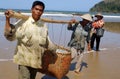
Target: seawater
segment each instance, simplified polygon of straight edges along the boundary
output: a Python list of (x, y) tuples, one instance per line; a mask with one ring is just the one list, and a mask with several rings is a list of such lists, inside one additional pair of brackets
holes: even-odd
[[(67, 47), (67, 45), (70, 39), (71, 35), (72, 32), (67, 30), (67, 24), (50, 23), (46, 23), (46, 24), (48, 27), (48, 33), (50, 38), (52, 42), (58, 45), (62, 46)], [(0, 12), (0, 46), (1, 44), (0, 48), (0, 52), (2, 55), (1, 54), (0, 59), (6, 59), (4, 58), (11, 59), (13, 56), (16, 44), (16, 41), (12, 42), (11, 42), (7, 40), (6, 39), (4, 36), (4, 31), (5, 21), (5, 17), (3, 12)], [(58, 20), (69, 21), (71, 19), (81, 20), (80, 16), (78, 16), (70, 14), (61, 13), (57, 12), (59, 13), (44, 13), (42, 17), (44, 18), (48, 18), (54, 20)], [(115, 39), (116, 42), (117, 40), (118, 42), (117, 44), (116, 44), (118, 48), (120, 45), (119, 43), (120, 38), (119, 39), (118, 36), (119, 38), (120, 36), (120, 34), (117, 34), (117, 35), (110, 32), (105, 32), (105, 36), (103, 38), (104, 42), (103, 40), (104, 45), (110, 45), (108, 44), (113, 43), (115, 42), (110, 42), (113, 41), (114, 41), (114, 40), (112, 40), (109, 38), (112, 38), (112, 36), (115, 36), (118, 38), (113, 38)], [(120, 16), (118, 15), (103, 15), (104, 17), (105, 22), (120, 22)], [(12, 20), (11, 18), (11, 23), (15, 23), (16, 21), (17, 20), (13, 18)], [(31, 13), (22, 13), (26, 15), (31, 15)], [(106, 39), (108, 40), (106, 43)], [(111, 40), (109, 41), (108, 38)]]
[[(48, 27), (49, 31), (49, 35), (51, 39), (54, 43), (56, 43), (60, 45), (64, 45), (66, 46), (68, 42), (69, 38), (70, 40), (71, 31), (70, 33), (67, 29), (67, 24), (50, 23), (46, 23)], [(75, 19), (79, 21), (81, 20), (80, 16), (73, 15), (72, 13), (60, 12), (46, 12), (41, 16), (44, 18), (48, 18), (52, 20), (58, 20), (69, 21), (71, 19)], [(118, 15), (112, 15), (114, 14), (110, 15), (105, 15), (107, 14), (103, 15), (104, 17), (105, 22), (120, 22), (120, 16)], [(0, 38), (1, 36), (0, 40), (1, 38), (3, 41), (3, 36), (4, 38), (3, 33), (5, 22), (5, 17), (3, 12), (0, 12), (0, 28), (1, 26), (0, 31)], [(16, 21), (16, 19), (11, 19), (11, 23), (15, 23)], [(21, 13), (27, 15), (31, 15), (31, 13)]]

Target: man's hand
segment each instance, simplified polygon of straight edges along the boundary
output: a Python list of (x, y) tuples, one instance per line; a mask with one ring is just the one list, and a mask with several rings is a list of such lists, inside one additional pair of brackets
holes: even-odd
[(75, 19), (71, 19), (69, 22), (69, 24), (76, 23), (76, 20)]
[(6, 12), (4, 13), (6, 17), (6, 18), (10, 18), (14, 13), (14, 11), (12, 10), (6, 10), (8, 11), (4, 11)]

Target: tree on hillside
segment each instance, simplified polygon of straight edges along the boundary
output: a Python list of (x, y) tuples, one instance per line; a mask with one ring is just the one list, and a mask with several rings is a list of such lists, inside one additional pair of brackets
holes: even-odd
[(92, 12), (108, 12), (119, 13), (120, 11), (120, 5), (119, 7), (120, 3), (120, 0), (106, 0), (99, 2), (99, 3), (94, 5), (94, 7), (89, 10)]

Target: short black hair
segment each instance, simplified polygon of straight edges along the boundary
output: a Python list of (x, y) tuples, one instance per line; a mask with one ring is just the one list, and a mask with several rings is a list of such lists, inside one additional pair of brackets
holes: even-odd
[(34, 1), (32, 5), (32, 9), (33, 8), (37, 5), (43, 6), (43, 11), (45, 8), (45, 4), (41, 1)]

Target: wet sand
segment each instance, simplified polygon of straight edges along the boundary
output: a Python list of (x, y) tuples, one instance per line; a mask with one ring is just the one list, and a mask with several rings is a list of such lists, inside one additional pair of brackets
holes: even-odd
[[(84, 58), (81, 71), (80, 74), (76, 74), (73, 72), (74, 64), (73, 62), (71, 65), (70, 70), (68, 74), (67, 75), (68, 78), (71, 79), (120, 79), (120, 67), (119, 69), (120, 65), (120, 59), (119, 61), (120, 57), (120, 49), (118, 48), (119, 49), (111, 50), (106, 50), (98, 52), (89, 53), (84, 55)], [(3, 61), (5, 62), (0, 62), (0, 79), (17, 79), (18, 75), (17, 66), (16, 64), (12, 63), (12, 61)], [(56, 78), (52, 78), (48, 76), (44, 76), (44, 74), (39, 73), (38, 72), (37, 77), (36, 79), (41, 79), (43, 77), (46, 79), (54, 79)]]

